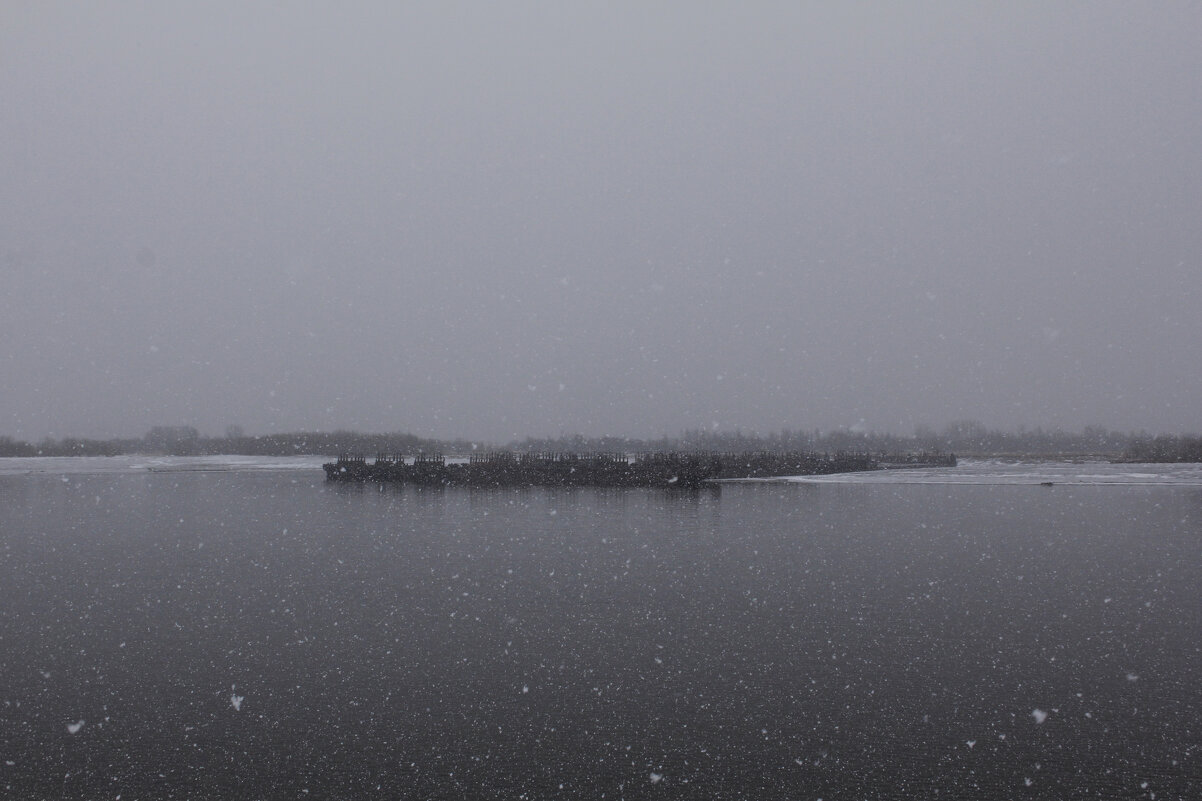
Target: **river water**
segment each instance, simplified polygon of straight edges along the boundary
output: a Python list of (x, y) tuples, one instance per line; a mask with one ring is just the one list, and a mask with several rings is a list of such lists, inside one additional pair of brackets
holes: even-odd
[(825, 798), (1202, 798), (1202, 473), (1197, 466), (968, 462), (957, 468), (731, 484), (696, 492), (570, 489), (472, 490), (326, 484), (314, 459), (0, 459), (0, 796), (16, 798)]

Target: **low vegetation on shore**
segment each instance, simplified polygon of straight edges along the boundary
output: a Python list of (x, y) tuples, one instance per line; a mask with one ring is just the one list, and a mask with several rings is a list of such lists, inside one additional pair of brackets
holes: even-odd
[(954, 453), (963, 456), (1021, 456), (1037, 458), (1083, 457), (1146, 462), (1202, 462), (1202, 436), (1114, 432), (1093, 425), (1075, 433), (1053, 428), (1011, 431), (989, 429), (975, 421), (959, 421), (939, 431), (921, 426), (910, 436), (842, 429), (827, 431), (787, 429), (766, 434), (739, 431), (687, 430), (676, 436), (652, 439), (606, 436), (563, 435), (555, 437), (531, 437), (507, 443), (423, 438), (409, 433), (307, 432), (248, 435), (233, 425), (221, 436), (203, 436), (191, 426), (161, 426), (150, 429), (143, 437), (104, 440), (73, 437), (27, 442), (0, 435), (0, 457), (69, 456), (111, 456), (128, 454), (289, 456), (349, 453), (432, 454), (463, 455), (501, 449), (522, 453), (573, 452), (643, 453), (648, 452), (850, 452), (883, 454), (927, 451)]
[(1163, 435), (1152, 438), (1143, 438), (1134, 440), (1124, 451), (1120, 461), (1152, 463), (1202, 462), (1202, 436), (1176, 436)]

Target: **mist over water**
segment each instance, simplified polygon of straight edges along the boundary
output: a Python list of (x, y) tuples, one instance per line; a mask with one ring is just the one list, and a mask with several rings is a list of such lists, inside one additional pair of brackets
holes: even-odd
[(67, 472), (0, 476), (0, 643), (5, 684), (0, 712), (0, 785), (16, 797), (227, 797), (239, 795), (334, 797), (584, 797), (881, 798), (940, 795), (951, 797), (1195, 797), (1202, 789), (1202, 767), (1191, 733), (1200, 713), (1202, 664), (1195, 590), (1201, 577), (1202, 496), (1196, 486), (1038, 485), (1044, 474), (984, 485), (901, 483), (739, 484), (693, 493), (634, 490), (476, 490), (325, 484), (315, 470)]

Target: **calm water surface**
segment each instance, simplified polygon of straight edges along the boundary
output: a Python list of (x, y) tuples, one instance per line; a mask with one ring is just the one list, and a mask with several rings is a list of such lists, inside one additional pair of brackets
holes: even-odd
[(1131, 467), (1064, 468), (1050, 488), (1034, 468), (1004, 480), (936, 483), (915, 480), (735, 485), (689, 494), (639, 490), (440, 490), (329, 485), (301, 462), (284, 469), (147, 469), (147, 465), (57, 471), (0, 474), (0, 789), (11, 798), (825, 798), (1202, 798), (1202, 487), (1187, 482), (1072, 482), (1068, 475), (1116, 475)]

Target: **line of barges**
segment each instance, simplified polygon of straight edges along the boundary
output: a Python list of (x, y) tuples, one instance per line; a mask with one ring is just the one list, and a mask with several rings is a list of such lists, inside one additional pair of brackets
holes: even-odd
[(862, 453), (823, 454), (802, 452), (714, 453), (651, 453), (635, 454), (595, 453), (519, 453), (504, 451), (470, 455), (467, 459), (449, 460), (440, 454), (419, 454), (413, 457), (379, 454), (372, 463), (363, 456), (343, 453), (336, 461), (322, 465), (329, 481), (380, 482), (473, 487), (562, 486), (696, 488), (708, 481), (802, 475), (817, 475), (905, 467), (955, 466), (954, 454), (895, 454), (879, 457)]

